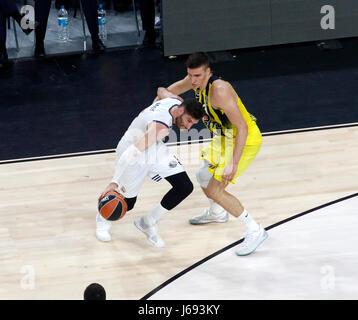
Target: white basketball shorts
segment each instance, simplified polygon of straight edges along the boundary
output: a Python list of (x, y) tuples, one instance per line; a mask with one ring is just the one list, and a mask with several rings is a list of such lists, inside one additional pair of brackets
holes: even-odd
[[(141, 155), (139, 160), (128, 166), (119, 179), (119, 189), (122, 195), (128, 198), (136, 197), (146, 177), (150, 177), (153, 181), (158, 182), (162, 179), (185, 171), (184, 167), (180, 163), (176, 156), (171, 153), (166, 145), (162, 142), (157, 142), (145, 151)], [(128, 144), (120, 142), (117, 147), (117, 161), (120, 156), (128, 146)]]

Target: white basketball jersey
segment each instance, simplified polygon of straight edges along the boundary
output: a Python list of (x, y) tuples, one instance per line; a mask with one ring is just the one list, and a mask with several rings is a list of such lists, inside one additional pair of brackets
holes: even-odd
[(180, 105), (181, 101), (176, 98), (167, 98), (156, 102), (142, 111), (132, 122), (125, 133), (121, 140), (120, 139), (119, 145), (123, 143), (123, 147), (127, 147), (131, 144), (135, 143), (138, 139), (142, 137), (146, 130), (148, 125), (153, 122), (158, 122), (170, 128), (172, 127), (173, 123), (173, 118), (169, 111), (176, 105)]
[[(171, 154), (167, 146), (161, 141), (157, 141), (141, 154), (135, 163), (129, 165), (120, 177), (115, 174), (112, 181), (117, 183), (123, 195), (128, 198), (135, 197), (138, 193), (145, 177), (148, 176), (157, 182), (164, 178), (184, 171), (183, 167), (175, 156)], [(132, 144), (143, 136), (148, 125), (153, 122), (157, 122), (161, 123), (169, 128), (173, 125), (173, 118), (169, 111), (176, 105), (181, 105), (181, 100), (174, 98), (167, 98), (154, 103), (145, 109), (134, 119), (126, 132), (118, 144), (116, 152), (117, 152), (116, 171), (118, 170), (118, 160), (123, 152)]]

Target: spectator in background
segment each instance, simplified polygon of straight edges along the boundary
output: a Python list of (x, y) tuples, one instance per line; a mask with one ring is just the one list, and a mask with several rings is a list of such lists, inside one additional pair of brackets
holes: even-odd
[(139, 3), (141, 17), (142, 23), (142, 27), (145, 32), (144, 40), (143, 41), (143, 45), (148, 46), (154, 45), (156, 41), (155, 22), (155, 0), (140, 0)]
[(105, 290), (102, 285), (101, 285), (97, 283), (93, 283), (88, 286), (87, 287), (84, 292), (84, 300), (106, 300), (106, 294)]
[(17, 22), (22, 30), (26, 35), (30, 34), (33, 29), (30, 28), (29, 24), (24, 23), (21, 27), (21, 21), (24, 15), (20, 14), (19, 10), (15, 4), (14, 0), (0, 0), (0, 68), (4, 68), (10, 66), (12, 63), (8, 59), (6, 44), (6, 35), (7, 31), (6, 18), (11, 16)]
[[(35, 31), (36, 36), (35, 49), (35, 56), (38, 57), (45, 56), (44, 40), (45, 38), (47, 23), (51, 5), (51, 0), (35, 0), (35, 20), (37, 24)], [(100, 53), (105, 51), (105, 47), (103, 43), (100, 39), (98, 33), (99, 33), (98, 24), (98, 15), (97, 17), (98, 4), (97, 0), (81, 0), (82, 6), (87, 23), (89, 31), (91, 35), (92, 43), (92, 48), (95, 53)], [(56, 1), (68, 7), (68, 0)]]

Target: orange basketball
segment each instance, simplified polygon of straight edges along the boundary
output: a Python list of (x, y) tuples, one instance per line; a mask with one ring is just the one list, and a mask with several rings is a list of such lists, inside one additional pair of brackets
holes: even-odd
[(125, 199), (124, 196), (114, 191), (109, 191), (103, 196), (99, 202), (98, 206), (98, 210), (99, 212), (105, 219), (113, 221), (121, 219), (125, 214), (127, 210), (127, 204)]

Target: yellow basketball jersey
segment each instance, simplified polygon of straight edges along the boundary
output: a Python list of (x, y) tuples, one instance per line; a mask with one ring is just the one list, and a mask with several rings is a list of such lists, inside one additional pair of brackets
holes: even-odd
[[(231, 138), (235, 137), (237, 129), (229, 120), (223, 110), (214, 109), (211, 104), (210, 99), (210, 92), (212, 87), (212, 83), (220, 77), (212, 75), (209, 80), (205, 90), (195, 89), (195, 96), (198, 101), (203, 104), (207, 115), (203, 120), (204, 123), (207, 128), (216, 135), (221, 135), (226, 137)], [(255, 137), (249, 135), (261, 136), (261, 135), (256, 125), (256, 118), (247, 111), (246, 108), (239, 97), (238, 98), (237, 105), (248, 127), (248, 141), (258, 139), (251, 139)]]

